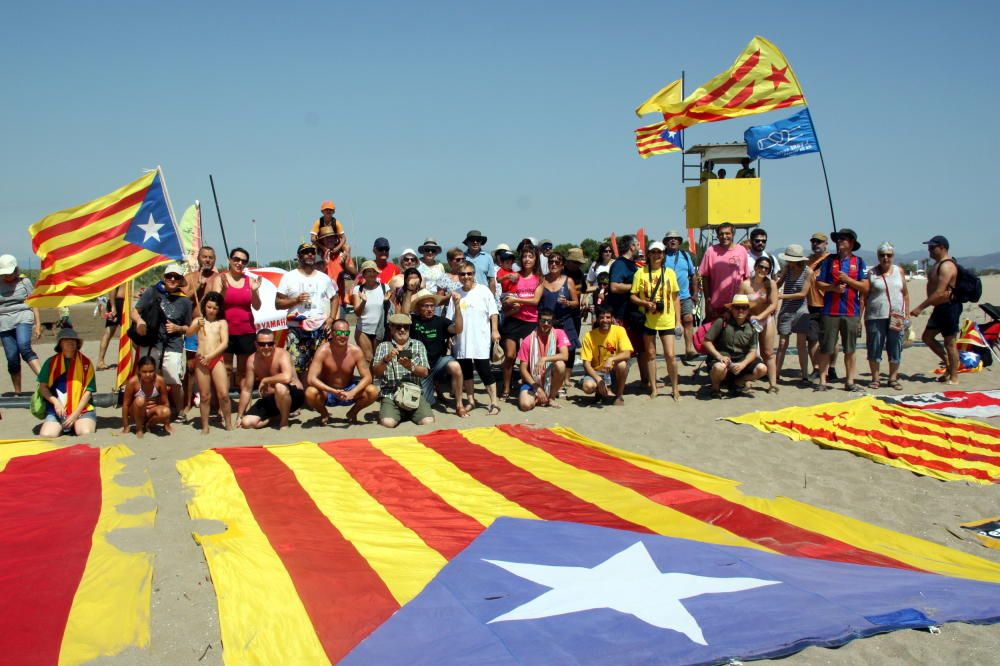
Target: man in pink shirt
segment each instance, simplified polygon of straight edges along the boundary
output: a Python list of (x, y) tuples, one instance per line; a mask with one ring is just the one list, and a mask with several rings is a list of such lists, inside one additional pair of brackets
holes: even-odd
[(517, 358), (520, 363), (520, 374), (523, 382), (519, 392), (519, 407), (521, 411), (529, 411), (537, 405), (555, 407), (559, 407), (555, 400), (567, 376), (567, 363), (570, 344), (568, 337), (562, 329), (553, 327), (554, 315), (549, 308), (538, 308), (537, 329), (522, 340)]
[(721, 314), (736, 292), (741, 282), (748, 277), (748, 252), (742, 245), (733, 243), (734, 227), (729, 223), (723, 223), (716, 228), (717, 244), (707, 248), (699, 268), (699, 274), (702, 279), (702, 290), (708, 297), (706, 319), (711, 319)]

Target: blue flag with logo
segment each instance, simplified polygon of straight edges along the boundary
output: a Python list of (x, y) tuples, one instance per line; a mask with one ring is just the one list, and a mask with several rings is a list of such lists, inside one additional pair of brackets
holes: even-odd
[(723, 663), (732, 660), (782, 657), (814, 645), (834, 647), (858, 638), (905, 628), (924, 628), (946, 622), (994, 623), (1000, 621), (1000, 585), (910, 570), (861, 565), (789, 556), (765, 551), (565, 522), (500, 518), (435, 576), (423, 591), (355, 648), (342, 664), (506, 664)]
[(750, 159), (779, 159), (806, 153), (819, 152), (820, 148), (808, 107), (786, 119), (768, 125), (754, 126), (747, 129), (744, 135)]

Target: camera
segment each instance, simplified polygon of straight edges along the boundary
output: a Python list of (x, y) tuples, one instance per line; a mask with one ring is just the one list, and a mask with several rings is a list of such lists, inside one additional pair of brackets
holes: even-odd
[(664, 301), (660, 300), (655, 302), (655, 311), (658, 312), (664, 312)]

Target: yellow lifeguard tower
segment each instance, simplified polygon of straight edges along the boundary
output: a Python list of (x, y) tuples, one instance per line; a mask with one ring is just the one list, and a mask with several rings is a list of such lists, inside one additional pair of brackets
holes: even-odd
[[(746, 231), (760, 224), (760, 178), (735, 178), (742, 161), (748, 158), (745, 142), (722, 144), (700, 144), (687, 149), (684, 155), (696, 155), (700, 158), (697, 163), (684, 162), (684, 181), (698, 181), (698, 185), (686, 187), (686, 228), (705, 231), (726, 222)], [(723, 166), (731, 167), (725, 178), (710, 178), (702, 180), (701, 173)], [(687, 170), (698, 169), (698, 178), (687, 177)]]

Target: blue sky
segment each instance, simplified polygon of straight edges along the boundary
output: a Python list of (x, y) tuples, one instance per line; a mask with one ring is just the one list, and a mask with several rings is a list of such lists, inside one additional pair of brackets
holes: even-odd
[[(528, 234), (569, 242), (644, 226), (654, 237), (684, 224), (679, 154), (638, 158), (631, 130), (655, 119), (638, 120), (632, 109), (686, 69), (689, 91), (728, 67), (756, 33), (780, 46), (803, 85), (826, 158), (839, 225), (856, 228), (866, 249), (888, 239), (907, 252), (934, 233), (946, 233), (959, 256), (1000, 250), (1000, 229), (992, 202), (1000, 177), (1000, 141), (990, 125), (998, 106), (997, 3), (937, 2), (846, 3), (500, 2), (458, 2), (326, 2), (18, 3), (5, 8), (0, 40), (4, 158), (0, 163), (0, 251), (14, 253), (25, 266), (31, 249), (26, 227), (45, 215), (103, 195), (139, 176), (142, 169), (162, 164), (176, 214), (196, 199), (202, 200), (207, 242), (222, 247), (208, 177), (214, 174), (230, 247), (240, 243), (255, 253), (250, 220), (256, 219), (262, 261), (290, 256), (326, 198), (334, 198), (356, 252), (369, 254), (375, 236), (390, 237), (395, 253), (431, 234), (446, 246), (459, 242), (469, 228), (482, 229), (492, 245)], [(830, 229), (830, 221), (818, 155), (764, 163), (762, 213), (773, 247), (806, 240), (813, 231)], [(695, 127), (687, 132), (687, 144), (739, 140), (747, 126), (774, 121), (791, 112), (777, 112)]]

